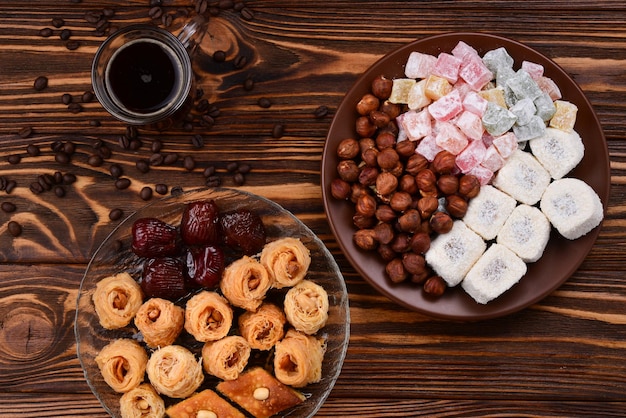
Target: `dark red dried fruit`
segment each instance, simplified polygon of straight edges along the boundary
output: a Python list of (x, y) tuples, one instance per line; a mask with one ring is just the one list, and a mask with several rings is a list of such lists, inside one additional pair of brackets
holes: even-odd
[(178, 234), (176, 228), (156, 218), (141, 218), (134, 222), (132, 229), (132, 249), (135, 254), (141, 257), (162, 257), (174, 255), (179, 251), (178, 241)]
[(219, 242), (220, 234), (219, 209), (213, 200), (208, 201), (201, 201), (188, 203), (183, 212), (180, 228), (182, 240), (189, 245), (200, 245), (215, 244)]
[(243, 209), (238, 210), (222, 214), (220, 219), (222, 228), (224, 244), (233, 249), (241, 251), (246, 255), (252, 255), (258, 253), (264, 247), (266, 240), (266, 233), (261, 218), (250, 210)]
[(147, 297), (156, 297), (171, 300), (176, 300), (186, 295), (188, 291), (185, 284), (184, 264), (177, 258), (165, 257), (150, 259), (145, 262), (140, 286)]
[(189, 278), (194, 285), (206, 288), (212, 288), (218, 285), (225, 267), (225, 257), (221, 247), (210, 245), (203, 247), (196, 247), (190, 248), (187, 252), (186, 259), (187, 273)]

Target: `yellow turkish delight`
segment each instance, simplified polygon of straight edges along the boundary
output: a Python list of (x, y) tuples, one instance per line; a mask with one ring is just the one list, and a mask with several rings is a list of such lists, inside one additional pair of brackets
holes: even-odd
[(551, 128), (552, 127), (566, 132), (570, 132), (573, 130), (575, 123), (578, 109), (576, 105), (570, 102), (561, 100), (556, 100), (554, 103), (556, 107), (556, 110), (549, 124)]

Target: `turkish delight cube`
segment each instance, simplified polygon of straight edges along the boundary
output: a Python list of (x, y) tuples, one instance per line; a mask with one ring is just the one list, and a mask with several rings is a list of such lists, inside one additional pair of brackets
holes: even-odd
[(449, 93), (452, 89), (452, 85), (444, 78), (436, 75), (430, 74), (426, 80), (425, 92), (428, 97), (433, 100), (436, 100), (444, 96)]
[(543, 76), (544, 71), (544, 67), (540, 64), (529, 61), (524, 60), (523, 62), (522, 60), (521, 68), (527, 72), (533, 79), (537, 80), (538, 78)]
[(435, 138), (437, 145), (443, 149), (446, 150), (455, 155), (459, 154), (468, 144), (468, 139), (455, 125), (449, 122), (440, 122), (436, 123), (437, 131)]
[(498, 172), (492, 183), (495, 187), (508, 194), (519, 202), (531, 205), (537, 204), (551, 180), (550, 174), (532, 154), (518, 149), (510, 156), (505, 164)]
[(542, 92), (538, 85), (525, 70), (520, 69), (515, 74), (515, 76), (508, 79), (506, 84), (512, 91), (517, 99), (529, 98), (533, 100), (540, 96)]
[(548, 127), (542, 135), (529, 141), (530, 149), (535, 157), (550, 174), (553, 179), (558, 179), (563, 177), (579, 164), (583, 157), (585, 148), (580, 135), (575, 131), (565, 132), (559, 129)]
[(427, 109), (420, 111), (409, 110), (403, 114), (403, 118), (401, 120), (401, 124), (408, 137), (411, 141), (415, 141), (420, 140), (424, 137), (431, 134), (432, 130), (432, 121), (429, 113)]
[(518, 141), (514, 133), (508, 132), (504, 134), (494, 138), (493, 140), (493, 144), (502, 157), (506, 159), (518, 149)]
[(425, 87), (426, 89), (426, 79), (422, 79), (413, 85), (411, 89), (408, 94), (408, 105), (409, 109), (416, 110), (420, 109), (430, 104), (432, 101), (426, 94)]
[(505, 193), (490, 185), (486, 185), (481, 187), (478, 195), (470, 200), (468, 206), (467, 211), (463, 219), (467, 226), (486, 240), (494, 239), (517, 204), (516, 200)]
[(481, 163), (482, 166), (488, 169), (493, 172), (497, 172), (504, 164), (504, 159), (498, 151), (496, 147), (492, 145), (486, 149), (484, 157)]
[(421, 79), (425, 78), (432, 73), (432, 70), (437, 60), (438, 59), (434, 56), (415, 51), (410, 53), (405, 66), (405, 76), (408, 78), (417, 79)]
[(514, 60), (509, 54), (507, 50), (503, 47), (488, 51), (483, 57), (483, 61), (492, 73), (497, 74), (502, 69), (506, 68), (510, 68), (513, 66)]
[(545, 131), (546, 127), (544, 122), (539, 116), (533, 115), (528, 123), (523, 125), (515, 124), (513, 127), (513, 131), (517, 137), (518, 141), (527, 141), (534, 138), (541, 136)]
[(495, 136), (501, 135), (510, 130), (518, 118), (507, 109), (496, 104), (490, 102), (482, 118), (483, 123), (486, 131)]
[(529, 98), (525, 98), (518, 101), (508, 109), (518, 117), (516, 123), (519, 125), (524, 125), (530, 122), (531, 118), (535, 115), (536, 109), (534, 101)]
[(489, 102), (493, 103), (505, 109), (507, 106), (504, 95), (504, 89), (500, 87), (496, 87), (489, 89), (485, 90), (481, 90), (479, 93), (483, 98)]
[(471, 58), (471, 56), (467, 63), (464, 63), (459, 70), (459, 76), (475, 90), (481, 90), (487, 83), (493, 79), (493, 74), (487, 67), (479, 57)]
[(566, 132), (569, 132), (573, 130), (576, 121), (577, 111), (578, 109), (576, 105), (570, 102), (561, 100), (558, 100), (554, 102), (556, 110), (553, 116), (550, 121), (549, 126), (555, 128), (560, 129)]
[(489, 169), (485, 167), (481, 164), (471, 169), (467, 174), (471, 174), (477, 178), (482, 186), (488, 185), (494, 176), (494, 172)]
[(552, 118), (556, 111), (556, 107), (553, 101), (550, 97), (548, 93), (544, 93), (534, 100), (534, 102), (536, 109), (536, 115), (546, 122)]
[(474, 48), (463, 41), (459, 41), (455, 47), (451, 51), (452, 55), (462, 60), (468, 55), (473, 56), (478, 56), (478, 53), (475, 48)]
[(537, 84), (543, 92), (548, 94), (553, 101), (558, 100), (562, 98), (561, 92), (559, 88), (555, 82), (550, 78), (543, 76), (536, 79)]
[(446, 52), (443, 52), (438, 55), (437, 60), (432, 70), (432, 74), (439, 76), (445, 79), (452, 84), (456, 83), (457, 79), (458, 79), (460, 66), (462, 62), (460, 59)]
[(432, 162), (437, 154), (443, 150), (436, 142), (436, 139), (434, 135), (428, 135), (421, 140), (418, 144), (416, 148), (416, 153), (417, 153), (425, 157), (428, 161)]
[(433, 118), (439, 121), (448, 121), (460, 113), (463, 109), (460, 94), (457, 90), (452, 90), (451, 92), (440, 98), (428, 106), (428, 110)]
[(390, 96), (388, 100), (392, 103), (399, 104), (408, 104), (408, 94), (412, 87), (417, 81), (413, 79), (403, 78), (393, 79), (392, 90)]
[(486, 152), (486, 148), (484, 144), (481, 140), (475, 140), (470, 142), (466, 148), (458, 154), (455, 160), (457, 166), (461, 171), (463, 173), (468, 173), (472, 169), (480, 164), (483, 160), (485, 156)]
[(471, 91), (466, 94), (463, 100), (463, 105), (464, 109), (473, 113), (481, 117), (484, 113), (487, 107), (488, 101), (477, 92)]
[(481, 117), (474, 113), (467, 110), (465, 110), (456, 118), (455, 123), (464, 134), (469, 138), (473, 140), (479, 140), (482, 138), (484, 130)]

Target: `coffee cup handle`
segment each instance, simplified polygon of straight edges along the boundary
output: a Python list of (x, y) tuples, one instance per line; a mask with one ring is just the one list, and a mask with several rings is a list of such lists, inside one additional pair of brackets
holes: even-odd
[(207, 20), (203, 15), (197, 15), (186, 24), (180, 31), (177, 37), (190, 54), (194, 51), (197, 45), (200, 44), (206, 32)]

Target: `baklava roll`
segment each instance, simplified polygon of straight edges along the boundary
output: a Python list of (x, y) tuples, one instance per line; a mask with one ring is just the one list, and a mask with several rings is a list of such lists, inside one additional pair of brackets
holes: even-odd
[(296, 387), (302, 387), (308, 384), (321, 381), (322, 367), (322, 363), (326, 347), (325, 341), (292, 329), (290, 329), (286, 334), (285, 338), (276, 344), (275, 350), (274, 365), (275, 377), (284, 384)]
[(143, 381), (148, 359), (145, 349), (138, 343), (134, 340), (128, 339), (118, 339), (113, 341), (103, 348), (95, 358), (95, 360), (106, 383), (115, 391), (119, 393), (124, 393), (139, 386)]
[(148, 361), (146, 370), (151, 384), (159, 393), (174, 398), (184, 398), (190, 396), (202, 383), (204, 379), (204, 375), (200, 361), (196, 359), (193, 353), (184, 347), (177, 345), (170, 345), (159, 349), (154, 352)]
[(284, 305), (284, 309), (286, 317), (290, 324), (299, 331), (309, 334), (314, 334), (326, 324), (328, 318), (329, 302), (327, 293), (320, 285), (308, 280), (304, 280), (289, 290), (285, 296)]
[(143, 296), (140, 286), (126, 271), (103, 279), (98, 282), (92, 298), (101, 326), (107, 329), (116, 329), (124, 327), (130, 323), (141, 305)]
[(254, 311), (259, 307), (266, 295), (272, 283), (270, 276), (266, 268), (260, 262), (253, 258), (248, 256), (244, 256), (226, 267), (220, 283), (220, 288), (225, 297), (235, 306), (242, 308), (249, 311)]
[(267, 269), (273, 281), (272, 286), (276, 288), (291, 287), (303, 280), (307, 273), (311, 262), (310, 252), (300, 239), (289, 237), (285, 237), (269, 243), (264, 246), (260, 256), (260, 261)]
[(176, 305), (171, 301), (159, 298), (151, 298), (144, 303), (137, 312), (134, 321), (136, 326), (143, 336), (143, 340), (149, 347), (154, 348), (173, 344), (176, 339), (183, 329), (184, 317), (184, 309)]
[(270, 350), (284, 335), (284, 327), (286, 323), (286, 319), (285, 315), (281, 309), (275, 305), (270, 303), (264, 303), (254, 312), (247, 311), (240, 316), (238, 322), (240, 334), (249, 344), (252, 348), (262, 350)]
[(120, 399), (120, 412), (122, 418), (161, 418), (165, 416), (165, 408), (164, 401), (150, 384), (144, 383), (122, 395)]
[(219, 340), (227, 335), (231, 328), (233, 320), (233, 311), (227, 300), (215, 292), (207, 291), (201, 291), (188, 300), (185, 311), (185, 319), (184, 328), (198, 341), (203, 342)]
[(202, 350), (203, 367), (206, 372), (223, 380), (235, 380), (247, 365), (251, 352), (251, 348), (247, 341), (241, 336), (232, 335), (217, 341), (205, 343)]

